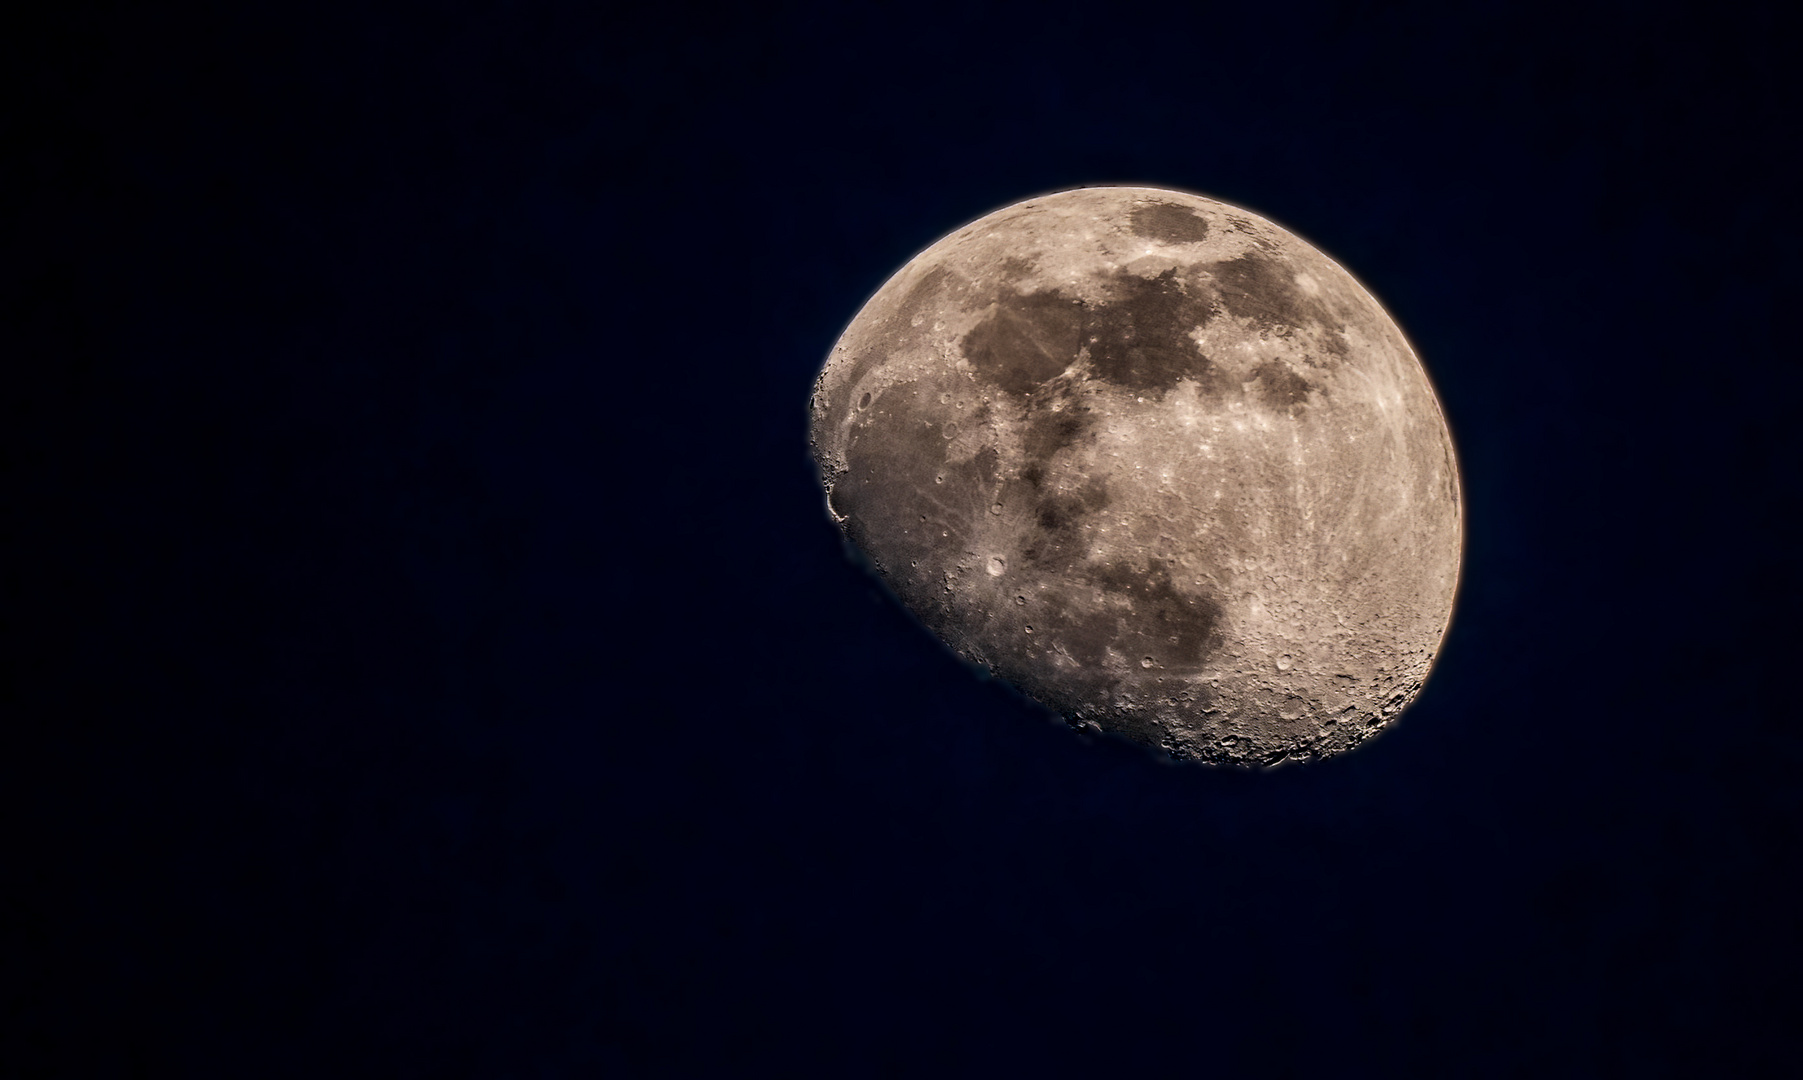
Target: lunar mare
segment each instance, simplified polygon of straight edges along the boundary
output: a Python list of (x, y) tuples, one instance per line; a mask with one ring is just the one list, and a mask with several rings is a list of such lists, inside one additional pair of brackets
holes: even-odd
[(1246, 211), (1190, 193), (1113, 186), (1058, 192), (1000, 209), (935, 242), (889, 279), (853, 319), (823, 365), (811, 404), (811, 441), (833, 518), (905, 605), (951, 648), (1079, 724), (1092, 724), (1189, 759), (1249, 765), (1343, 753), (1390, 723), (1421, 690), (1451, 616), (1461, 553), (1459, 479), (1449, 432), (1425, 370), (1392, 318), (1348, 272), (1296, 236)]

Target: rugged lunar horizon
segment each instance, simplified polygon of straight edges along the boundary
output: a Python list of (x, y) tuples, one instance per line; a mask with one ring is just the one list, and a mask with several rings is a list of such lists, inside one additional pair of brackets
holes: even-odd
[(951, 648), (1081, 726), (1092, 724), (1189, 760), (1253, 766), (1344, 753), (1392, 721), (1421, 690), (1450, 619), (1462, 552), (1459, 480), (1449, 431), (1425, 371), (1393, 319), (1349, 273), (1299, 238), (1247, 211), (1190, 193), (1139, 186), (1060, 191), (999, 209), (932, 244), (889, 279), (850, 322), (819, 375), (811, 405), (811, 441), (833, 518), (901, 601)]

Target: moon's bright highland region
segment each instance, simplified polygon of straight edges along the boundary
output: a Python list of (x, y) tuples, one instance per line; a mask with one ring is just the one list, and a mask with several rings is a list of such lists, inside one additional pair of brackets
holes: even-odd
[(1424, 368), (1390, 315), (1348, 272), (1298, 237), (1244, 210), (1189, 193), (1142, 187), (1093, 187), (1034, 197), (991, 213), (934, 243), (891, 277), (857, 314), (830, 353), (811, 399), (811, 440), (832, 516), (902, 602), (952, 649), (1082, 726), (1094, 725), (1187, 759), (1253, 766), (1338, 754), (1362, 743), (1396, 717), (1421, 690), (1451, 617), (1462, 549), (1459, 480), (1450, 433)]

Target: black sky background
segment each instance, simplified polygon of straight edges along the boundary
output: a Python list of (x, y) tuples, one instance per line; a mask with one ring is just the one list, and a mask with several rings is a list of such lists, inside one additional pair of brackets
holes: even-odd
[[(1314, 5), (827, 8), (377, 3), (344, 10), (66, 8), (8, 34), (3, 305), (9, 625), (5, 1045), (11, 1075), (392, 1076), (1089, 1075), (1741, 1076), (1779, 1073), (1796, 1052), (1801, 737), (1794, 704), (1796, 573), (1795, 110), (1777, 5)], [(1348, 757), (1255, 775), (1169, 764), (1117, 739), (1083, 739), (951, 658), (844, 556), (806, 453), (806, 400), (819, 363), (857, 307), (912, 254), (968, 220), (1027, 195), (1098, 182), (1185, 187), (1246, 207), (1301, 234), (1362, 278), (1413, 338), (1453, 424), (1467, 499), (1467, 552), (1456, 619), (1427, 691), (1392, 731)]]

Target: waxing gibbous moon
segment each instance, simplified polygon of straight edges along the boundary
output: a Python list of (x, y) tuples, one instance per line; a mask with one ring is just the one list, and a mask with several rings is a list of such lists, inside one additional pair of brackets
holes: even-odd
[(1353, 749), (1395, 718), (1421, 690), (1451, 617), (1462, 549), (1459, 479), (1449, 430), (1424, 368), (1390, 315), (1347, 271), (1295, 235), (1247, 211), (1184, 191), (1104, 186), (1059, 192), (1001, 208), (939, 240), (898, 270), (859, 311), (830, 353), (811, 399), (811, 441), (832, 517), (904, 604), (951, 649), (1067, 717), (1191, 759), (1253, 766)]

